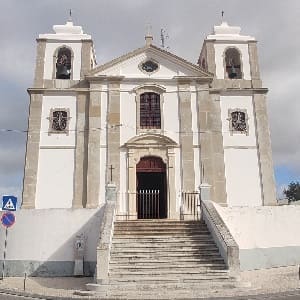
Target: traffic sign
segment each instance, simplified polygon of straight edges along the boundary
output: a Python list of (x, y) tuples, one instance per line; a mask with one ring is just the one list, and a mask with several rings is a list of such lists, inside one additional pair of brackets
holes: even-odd
[(13, 196), (3, 196), (2, 206), (2, 210), (12, 211), (16, 211), (17, 207), (17, 197)]
[(12, 224), (13, 226), (16, 220), (15, 215), (11, 212), (6, 212), (2, 214), (1, 221), (2, 225), (7, 228), (12, 226)]

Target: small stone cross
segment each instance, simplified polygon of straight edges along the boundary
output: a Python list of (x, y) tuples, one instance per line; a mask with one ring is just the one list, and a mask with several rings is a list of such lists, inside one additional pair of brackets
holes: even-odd
[(110, 165), (109, 170), (110, 168), (110, 180), (112, 183), (112, 173), (113, 169), (116, 169), (112, 167), (114, 166)]

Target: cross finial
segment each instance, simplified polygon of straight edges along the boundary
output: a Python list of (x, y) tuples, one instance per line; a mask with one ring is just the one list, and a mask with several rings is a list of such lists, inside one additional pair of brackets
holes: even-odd
[(150, 23), (147, 23), (146, 26), (146, 36), (152, 36), (152, 27)]
[(147, 46), (151, 45), (153, 40), (152, 31), (152, 27), (150, 23), (147, 23), (146, 26), (146, 33), (145, 37), (146, 43)]

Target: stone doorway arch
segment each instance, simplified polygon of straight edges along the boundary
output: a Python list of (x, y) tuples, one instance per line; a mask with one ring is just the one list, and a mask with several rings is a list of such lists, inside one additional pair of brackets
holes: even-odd
[(178, 144), (168, 137), (158, 134), (148, 133), (150, 134), (143, 134), (135, 137), (130, 140), (123, 146), (127, 148), (128, 158), (127, 164), (128, 192), (128, 214), (130, 219), (137, 219), (136, 190), (137, 185), (136, 174), (136, 167), (141, 158), (149, 156), (155, 157), (159, 157), (166, 166), (166, 201), (168, 209), (167, 218), (172, 219), (179, 219), (179, 212), (176, 211), (175, 177), (175, 148), (179, 147)]

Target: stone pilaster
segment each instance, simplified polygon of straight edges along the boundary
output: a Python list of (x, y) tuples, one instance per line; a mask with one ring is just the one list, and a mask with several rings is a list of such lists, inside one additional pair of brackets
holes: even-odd
[(258, 154), (260, 169), (261, 182), (263, 198), (263, 205), (277, 205), (276, 198), (275, 183), (273, 166), (271, 145), (270, 134), (268, 123), (267, 106), (266, 99), (266, 95), (262, 94), (255, 94), (253, 98), (254, 109), (256, 125), (256, 130), (258, 150)]
[(194, 191), (195, 187), (194, 176), (195, 173), (194, 168), (194, 156), (193, 145), (192, 122), (191, 100), (191, 96), (190, 85), (187, 83), (183, 83), (179, 82), (178, 90), (179, 100), (180, 129), (180, 144), (181, 148), (182, 176), (182, 187), (183, 191)]
[(45, 60), (45, 59), (46, 39), (37, 39), (37, 48), (36, 63), (35, 76), (34, 83), (34, 87), (43, 87), (44, 68)]
[(207, 65), (208, 71), (214, 74), (216, 74), (215, 54), (214, 43), (213, 41), (212, 41), (205, 41), (206, 50), (207, 60)]
[(98, 206), (99, 202), (100, 173), (100, 154), (101, 114), (101, 84), (97, 83), (91, 83), (90, 86), (89, 112), (88, 123), (88, 142), (87, 183), (87, 197), (86, 208), (94, 208)]
[[(120, 81), (116, 81), (109, 82), (109, 88), (108, 111), (108, 118), (107, 141), (108, 145), (107, 154), (107, 175), (106, 182), (114, 182), (119, 191), (119, 186), (120, 182), (119, 178), (120, 174)], [(109, 170), (110, 167), (112, 167), (112, 181), (111, 178), (111, 174)]]
[(134, 157), (134, 151), (132, 150), (128, 150), (128, 200), (128, 210), (129, 218), (132, 219), (137, 219), (136, 195), (136, 163)]
[(42, 104), (42, 100), (43, 96), (40, 94), (31, 94), (30, 97), (29, 120), (28, 127), (27, 143), (26, 150), (26, 157), (24, 174), (23, 187), (23, 197), (22, 208), (34, 208), (35, 206), (36, 191), (37, 179), (39, 152), (40, 132), (41, 124)]
[(223, 139), (222, 135), (221, 112), (219, 99), (219, 95), (210, 95), (208, 89), (208, 85), (203, 85), (198, 88), (197, 102), (198, 108), (198, 125), (200, 137), (199, 137), (201, 149), (200, 150), (200, 160), (203, 168), (202, 181), (211, 185), (211, 199), (215, 202), (225, 204), (226, 202), (226, 190), (225, 167), (224, 160)]
[(168, 215), (169, 219), (179, 219), (179, 213), (176, 208), (176, 203), (175, 198), (176, 200), (175, 183), (175, 153), (173, 148), (167, 150), (168, 162), (168, 193), (169, 193), (168, 197), (167, 197), (169, 201), (168, 206), (169, 204), (168, 211)]
[(91, 58), (92, 52), (92, 47), (93, 43), (92, 40), (84, 40), (82, 41), (81, 58), (81, 68), (80, 77), (83, 79), (85, 75), (91, 68), (91, 62), (92, 56)]
[(87, 116), (86, 112), (88, 108), (87, 94), (77, 94), (77, 111), (76, 134), (75, 162), (74, 179), (74, 189), (73, 208), (81, 208), (86, 206), (86, 202), (87, 182), (86, 180), (87, 176), (87, 156), (86, 154), (88, 149), (87, 144), (88, 134), (86, 126), (87, 122), (86, 118)]
[(252, 86), (255, 88), (259, 88), (262, 87), (262, 83), (260, 77), (260, 73), (258, 60), (257, 47), (257, 42), (255, 41), (251, 41), (253, 42), (249, 42), (248, 49), (249, 55), (250, 69), (252, 82)]

